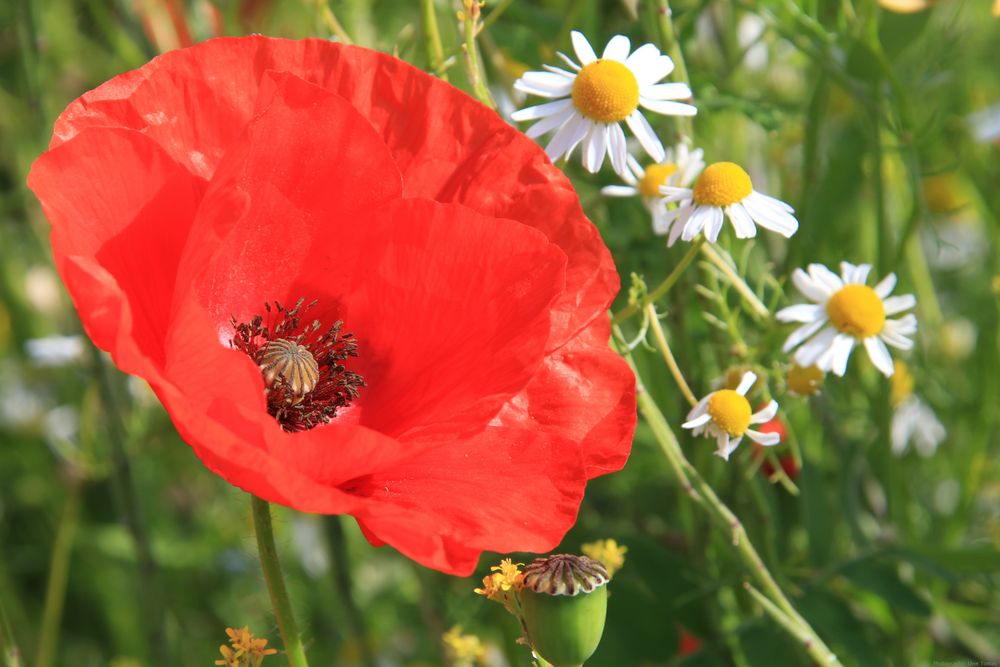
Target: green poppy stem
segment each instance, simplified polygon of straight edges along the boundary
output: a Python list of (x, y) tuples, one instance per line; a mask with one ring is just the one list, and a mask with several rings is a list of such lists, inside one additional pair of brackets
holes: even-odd
[(280, 566), (273, 533), (271, 514), (269, 503), (255, 496), (251, 496), (252, 511), (260, 561), (271, 599), (274, 612), (290, 667), (309, 667), (295, 620)]

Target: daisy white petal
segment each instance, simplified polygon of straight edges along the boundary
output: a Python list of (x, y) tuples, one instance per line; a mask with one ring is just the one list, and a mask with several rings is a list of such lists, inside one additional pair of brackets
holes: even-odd
[(776, 416), (778, 408), (778, 403), (772, 399), (765, 407), (752, 415), (750, 422), (752, 424), (762, 424), (772, 420)]
[(747, 371), (743, 376), (739, 384), (735, 390), (738, 395), (745, 396), (746, 394), (758, 379), (757, 375), (751, 371)]
[(827, 323), (826, 317), (803, 325), (794, 331), (788, 338), (783, 346), (782, 350), (786, 353), (793, 349), (801, 343), (810, 337)]
[[(837, 330), (832, 327), (826, 327), (814, 338), (799, 348), (795, 355), (795, 362), (800, 366), (807, 367), (816, 364), (818, 359), (829, 349), (837, 335)], [(821, 368), (823, 370), (829, 370)]]
[(649, 85), (654, 84), (669, 75), (674, 69), (674, 64), (671, 58), (665, 55), (660, 55), (646, 66), (637, 77), (640, 85)]
[(628, 58), (630, 50), (630, 42), (629, 38), (623, 35), (616, 35), (608, 42), (601, 57), (604, 59), (609, 59), (624, 63)]
[(606, 196), (619, 197), (629, 197), (636, 196), (638, 192), (637, 188), (632, 186), (622, 186), (613, 185), (609, 186), (606, 186), (601, 189), (602, 194)]
[(911, 336), (917, 333), (917, 321), (916, 316), (911, 313), (903, 317), (896, 320), (888, 320), (885, 324), (891, 324), (891, 327), (894, 332), (901, 335)]
[(569, 119), (555, 134), (546, 148), (546, 152), (552, 160), (556, 161), (564, 156), (568, 156), (578, 143), (585, 137), (590, 125), (586, 120), (574, 116)]
[(627, 145), (623, 130), (619, 124), (609, 124), (607, 127), (607, 137), (609, 145), (608, 151), (613, 168), (619, 175), (627, 170)]
[(715, 454), (728, 461), (731, 455), (738, 447), (742, 440), (742, 436), (734, 438), (721, 433), (717, 440), (718, 448)]
[(792, 274), (792, 282), (801, 293), (809, 299), (818, 303), (823, 303), (833, 292), (826, 283), (815, 280), (801, 268), (796, 268)]
[(787, 237), (791, 236), (798, 230), (798, 220), (790, 213), (771, 204), (765, 199), (766, 196), (753, 191), (742, 203), (756, 224)]
[(645, 108), (658, 113), (666, 115), (689, 116), (693, 116), (697, 114), (697, 108), (692, 105), (674, 101), (650, 99), (644, 96), (640, 96), (640, 105)]
[(717, 207), (712, 207), (708, 209), (709, 214), (709, 218), (705, 228), (706, 238), (713, 243), (717, 242), (718, 238), (723, 226), (725, 219), (725, 215), (722, 209)]
[(597, 59), (597, 55), (584, 35), (578, 31), (572, 31), (571, 38), (574, 50), (582, 66), (586, 66)]
[(878, 335), (887, 344), (895, 348), (903, 350), (911, 350), (914, 346), (914, 342), (910, 339), (902, 335), (887, 330)]
[(526, 72), (515, 84), (515, 89), (543, 97), (562, 97), (568, 95), (572, 92), (573, 80), (551, 72)]
[(571, 80), (575, 77), (575, 72), (568, 71), (564, 69), (549, 65), (543, 65), (543, 69), (549, 72), (557, 74)]
[(579, 72), (582, 67), (562, 52), (557, 52), (557, 55), (569, 68), (575, 72)]
[(563, 99), (518, 110), (511, 114), (511, 119), (518, 122), (543, 118), (556, 115), (572, 107), (572, 99)]
[(758, 444), (765, 446), (774, 446), (780, 444), (780, 434), (772, 432), (764, 433), (752, 429), (748, 429), (745, 435)]
[(692, 98), (692, 92), (690, 88), (687, 84), (675, 82), (650, 85), (643, 88), (642, 96), (650, 100), (659, 100), (663, 101), (674, 100), (684, 100)]
[(801, 322), (805, 323), (814, 321), (820, 317), (823, 307), (816, 304), (799, 304), (787, 307), (777, 312), (775, 316), (777, 320), (784, 322)]
[(725, 211), (733, 225), (737, 238), (752, 238), (756, 236), (756, 227), (750, 215), (742, 204), (738, 203), (726, 207)]
[(886, 316), (895, 315), (904, 311), (914, 308), (916, 304), (916, 297), (912, 294), (901, 295), (885, 298), (883, 302)]
[(894, 366), (891, 355), (884, 342), (877, 336), (872, 336), (864, 339), (864, 345), (870, 359), (875, 367), (887, 377), (891, 377), (894, 372)]
[(626, 122), (632, 131), (645, 151), (657, 162), (662, 162), (665, 157), (665, 153), (662, 143), (649, 123), (641, 113), (637, 110), (627, 117)]
[(660, 55), (659, 49), (653, 44), (648, 43), (641, 46), (637, 49), (626, 59), (625, 64), (633, 71), (646, 71), (655, 66), (656, 60)]
[(585, 168), (589, 171), (593, 173), (597, 172), (603, 162), (607, 148), (607, 135), (606, 126), (594, 123), (589, 130), (583, 142), (583, 163)]
[(826, 286), (832, 292), (837, 291), (843, 288), (844, 284), (840, 277), (835, 274), (826, 267), (820, 264), (813, 263), (807, 267), (810, 275), (814, 281), (818, 282)]
[(897, 282), (897, 277), (895, 273), (890, 273), (875, 286), (874, 290), (880, 298), (885, 299), (889, 296), (895, 287)]
[[(830, 349), (830, 360), (828, 369), (841, 378), (846, 372), (849, 359), (855, 345), (855, 338), (839, 333)], [(819, 367), (823, 369), (823, 364), (819, 363)]]
[(689, 429), (704, 425), (711, 421), (711, 416), (706, 413), (701, 415), (682, 424), (682, 428), (689, 428)]
[(562, 127), (562, 126), (575, 118), (574, 114), (572, 109), (567, 109), (562, 112), (554, 114), (540, 120), (528, 128), (525, 134), (530, 138), (536, 138), (548, 132), (553, 129)]

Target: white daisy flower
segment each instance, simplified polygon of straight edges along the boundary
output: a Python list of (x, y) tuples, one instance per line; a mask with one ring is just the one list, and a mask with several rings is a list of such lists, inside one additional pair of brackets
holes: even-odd
[(658, 163), (666, 157), (662, 144), (638, 107), (662, 114), (691, 116), (697, 113), (694, 106), (675, 101), (692, 97), (690, 88), (684, 83), (657, 83), (674, 69), (673, 61), (652, 44), (645, 44), (630, 54), (630, 40), (621, 34), (610, 39), (600, 59), (582, 33), (573, 30), (572, 41), (579, 64), (563, 54), (557, 54), (572, 71), (546, 65), (544, 72), (527, 72), (514, 83), (515, 89), (554, 101), (517, 111), (511, 116), (514, 121), (539, 120), (526, 131), (527, 136), (534, 138), (556, 130), (545, 151), (553, 161), (570, 155), (582, 141), (583, 165), (589, 171), (596, 174), (608, 154), (615, 172), (624, 176), (627, 170), (627, 155), (625, 135), (620, 122), (626, 123), (649, 155)]
[(746, 372), (736, 390), (722, 389), (712, 392), (696, 404), (687, 417), (688, 421), (681, 426), (692, 430), (693, 435), (697, 436), (703, 433), (708, 437), (714, 437), (717, 442), (716, 455), (728, 461), (731, 454), (738, 446), (745, 435), (758, 444), (765, 446), (777, 445), (780, 441), (780, 435), (776, 433), (764, 433), (748, 428), (753, 425), (766, 423), (775, 417), (778, 407), (777, 402), (773, 400), (761, 410), (754, 413), (745, 395), (757, 380), (757, 376), (752, 372)]
[(733, 162), (717, 162), (705, 168), (692, 189), (666, 185), (661, 188), (665, 203), (678, 202), (680, 206), (667, 212), (667, 224), (672, 226), (667, 244), (672, 246), (678, 238), (691, 242), (703, 229), (709, 242), (716, 242), (726, 217), (730, 219), (737, 238), (750, 238), (756, 235), (756, 224), (787, 237), (792, 236), (799, 227), (793, 208), (784, 202), (755, 191), (749, 176), (743, 168)]
[(872, 267), (866, 264), (856, 266), (843, 261), (839, 277), (822, 264), (809, 264), (807, 272), (796, 268), (791, 279), (799, 291), (815, 303), (794, 305), (783, 309), (775, 315), (779, 321), (804, 323), (786, 339), (783, 350), (788, 352), (809, 339), (795, 354), (794, 361), (801, 366), (815, 365), (823, 370), (843, 377), (854, 345), (863, 343), (873, 364), (887, 377), (894, 375), (893, 361), (886, 344), (905, 350), (914, 347), (909, 337), (916, 333), (917, 322), (913, 313), (892, 321), (886, 318), (915, 307), (916, 299), (912, 294), (889, 297), (898, 279), (891, 273), (873, 288), (865, 284)]
[(927, 457), (932, 456), (948, 433), (931, 408), (913, 393), (914, 379), (906, 364), (897, 359), (894, 363), (895, 372), (891, 384), (891, 399), (894, 409), (890, 430), (891, 451), (897, 456), (902, 456), (912, 443), (920, 456)]
[(620, 176), (628, 185), (613, 185), (602, 188), (602, 193), (607, 196), (618, 197), (628, 197), (641, 196), (643, 202), (653, 219), (655, 234), (665, 235), (670, 227), (667, 221), (667, 206), (659, 189), (665, 185), (686, 187), (691, 184), (705, 166), (702, 148), (691, 151), (686, 143), (680, 143), (674, 148), (666, 148), (665, 157), (661, 162), (649, 165), (644, 169), (635, 158), (629, 155), (627, 159), (628, 169)]

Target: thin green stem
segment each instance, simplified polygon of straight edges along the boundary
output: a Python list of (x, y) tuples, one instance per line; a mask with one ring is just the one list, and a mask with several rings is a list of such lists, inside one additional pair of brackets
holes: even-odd
[(769, 571), (753, 545), (741, 521), (718, 497), (714, 490), (686, 458), (672, 430), (656, 403), (643, 388), (642, 380), (630, 353), (619, 346), (615, 346), (635, 373), (638, 386), (637, 399), (639, 409), (665, 454), (671, 467), (678, 473), (678, 479), (689, 495), (699, 498), (699, 505), (705, 508), (718, 526), (730, 534), (732, 543), (741, 559), (776, 606), (798, 630), (795, 636), (808, 638), (804, 645), (809, 654), (821, 665), (840, 665), (838, 658), (825, 644), (808, 623), (794, 608)]
[(447, 81), (448, 77), (444, 69), (444, 53), (433, 0), (421, 0), (421, 14), (424, 28), (425, 40), (429, 69), (436, 74), (443, 80)]
[(619, 323), (643, 309), (649, 304), (655, 302), (667, 294), (693, 260), (699, 250), (705, 242), (704, 237), (698, 237), (690, 246), (688, 250), (671, 272), (656, 288), (647, 294), (646, 298), (639, 303), (630, 304), (614, 315), (612, 319), (613, 323)]
[(807, 648), (810, 646), (811, 638), (808, 634), (803, 632), (801, 627), (792, 620), (767, 597), (747, 581), (743, 583), (744, 588), (761, 606), (768, 615), (779, 624), (782, 628), (795, 637)]
[(349, 35), (330, 7), (328, 0), (318, 0), (318, 10), (322, 21), (330, 32), (338, 38), (342, 43), (350, 45), (354, 43)]
[(652, 330), (667, 366), (676, 381), (681, 392), (689, 403), (693, 406), (697, 403), (697, 399), (685, 379), (673, 355), (660, 322), (654, 304), (647, 304), (646, 310)]
[(79, 522), (82, 491), (82, 478), (72, 471), (72, 476), (64, 510), (58, 526), (52, 549), (52, 554), (49, 571), (35, 663), (36, 667), (49, 667), (54, 664), (58, 648), (60, 627), (68, 579), (72, 549)]
[[(676, 82), (689, 84), (690, 82), (684, 58), (673, 26), (672, 15), (668, 0), (657, 0), (657, 21), (659, 26), (661, 47), (674, 62), (674, 71), (671, 78)], [(692, 122), (690, 117), (677, 115), (674, 119), (678, 131), (687, 136), (692, 136)]]
[(766, 305), (760, 300), (749, 286), (723, 258), (708, 243), (700, 247), (702, 254), (716, 267), (743, 298), (755, 314), (765, 319), (770, 317), (770, 313)]
[(307, 667), (308, 665), (283, 578), (274, 538), (269, 503), (251, 494), (252, 512), (260, 561), (271, 599), (273, 608), (290, 667)]
[(495, 109), (496, 105), (482, 77), (476, 41), (476, 36), (481, 28), (480, 15), (481, 6), (478, 0), (464, 0), (464, 9), (462, 16), (464, 36), (464, 42), (462, 46), (463, 60), (470, 86), (476, 98), (485, 105)]

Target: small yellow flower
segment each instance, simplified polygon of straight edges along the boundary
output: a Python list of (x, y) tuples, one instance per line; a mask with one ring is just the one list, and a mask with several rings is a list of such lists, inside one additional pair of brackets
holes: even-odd
[(225, 628), (231, 647), (224, 645), (219, 647), (224, 660), (217, 660), (214, 664), (228, 667), (260, 667), (265, 656), (278, 653), (275, 648), (265, 648), (269, 640), (262, 638), (256, 638), (249, 630), (246, 625), (242, 629)]
[(480, 664), (485, 660), (486, 651), (480, 639), (474, 635), (463, 635), (461, 626), (455, 625), (441, 637), (447, 652), (456, 664), (462, 666)]
[(604, 540), (600, 540), (582, 545), (582, 552), (588, 557), (601, 562), (607, 570), (609, 577), (613, 577), (615, 573), (623, 567), (625, 560), (625, 555), (629, 549), (626, 546), (618, 544), (614, 539), (609, 538)]
[(507, 606), (511, 605), (511, 597), (508, 593), (512, 590), (519, 591), (523, 588), (523, 576), (519, 568), (523, 563), (514, 564), (510, 558), (501, 561), (499, 565), (491, 567), (491, 574), (486, 575), (483, 579), (483, 587), (474, 589), (475, 593), (486, 597), (491, 600), (500, 602)]

